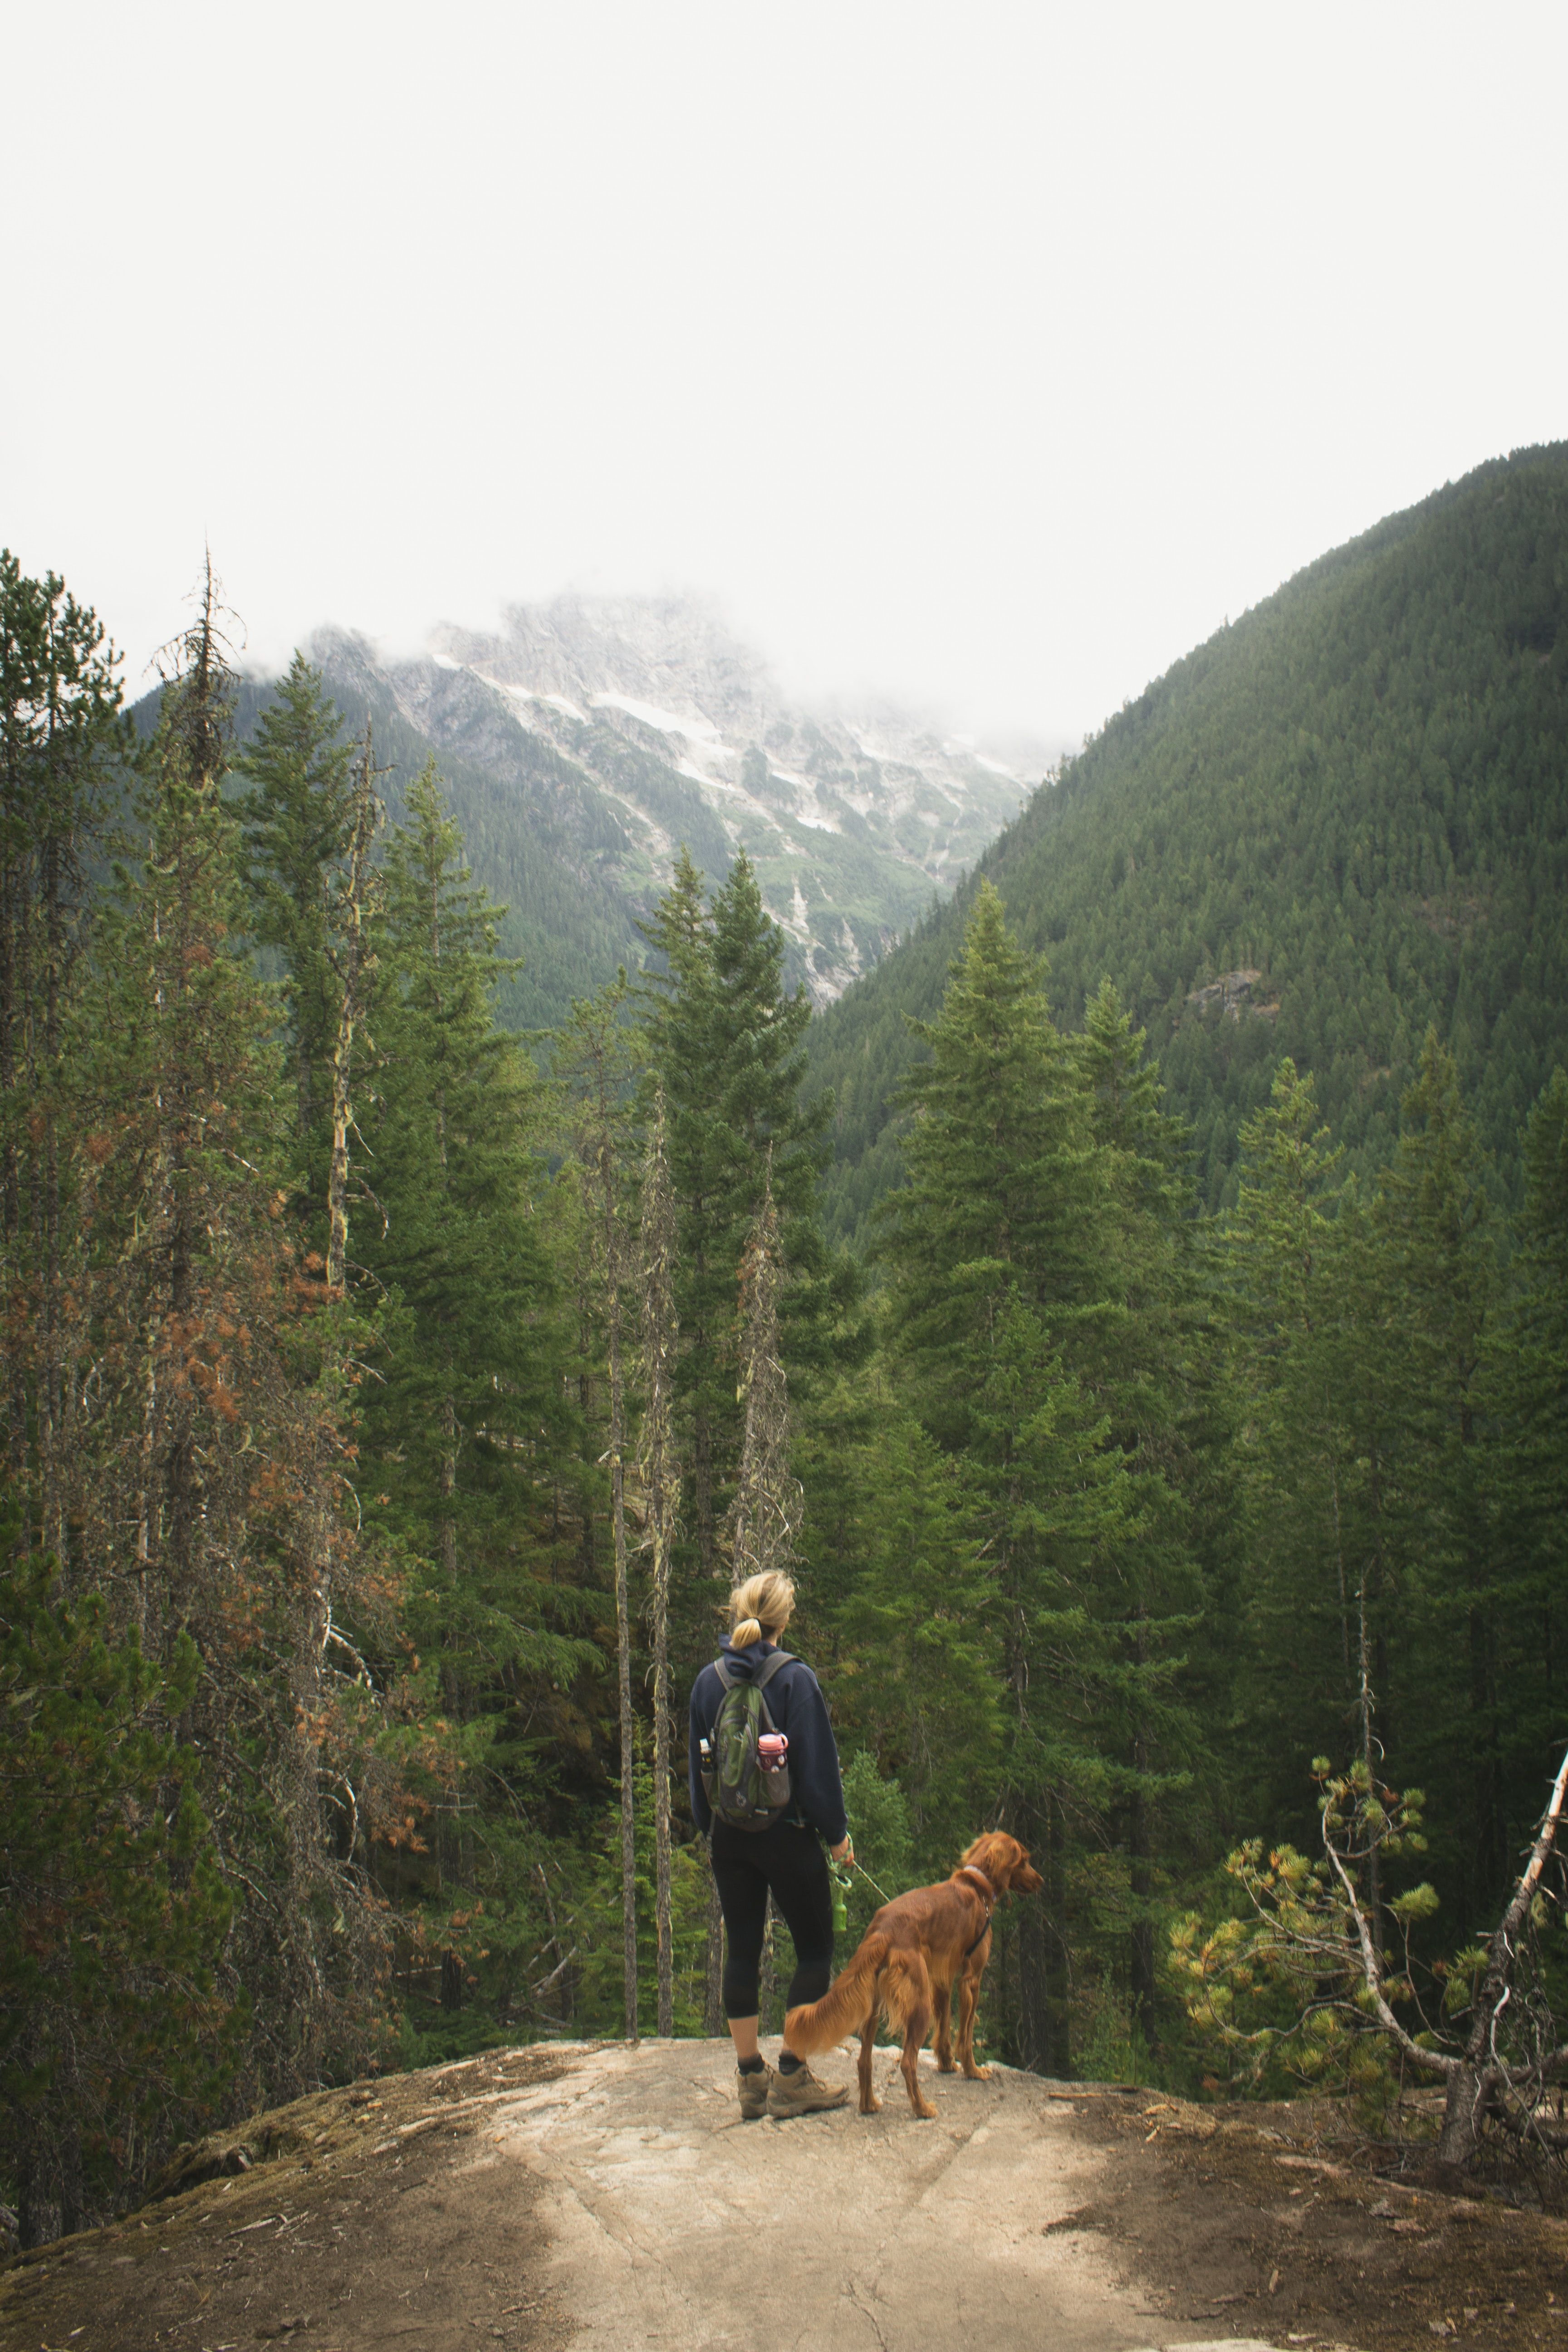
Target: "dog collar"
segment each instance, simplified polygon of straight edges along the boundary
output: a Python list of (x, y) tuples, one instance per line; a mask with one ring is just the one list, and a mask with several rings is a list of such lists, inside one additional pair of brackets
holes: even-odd
[(976, 1865), (963, 1864), (958, 1874), (966, 1875), (976, 1881), (984, 1891), (984, 1898), (988, 1905), (994, 1905), (997, 1898), (996, 1891), (985, 1874)]

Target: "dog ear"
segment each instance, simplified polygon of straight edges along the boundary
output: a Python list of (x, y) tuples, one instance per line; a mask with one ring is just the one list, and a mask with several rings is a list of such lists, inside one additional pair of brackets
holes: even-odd
[(998, 1831), (983, 1833), (973, 1842), (962, 1857), (961, 1866), (967, 1864), (977, 1868), (1000, 1890), (1006, 1883), (1010, 1852), (1017, 1852), (1016, 1842)]

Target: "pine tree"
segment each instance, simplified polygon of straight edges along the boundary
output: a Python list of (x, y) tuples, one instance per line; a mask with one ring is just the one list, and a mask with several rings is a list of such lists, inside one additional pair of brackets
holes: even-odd
[(1025, 2064), (1067, 2067), (1065, 1792), (1092, 1807), (1110, 1796), (1113, 1780), (1098, 1735), (1099, 1701), (1110, 1693), (1104, 1584), (1136, 1533), (1133, 1502), (1108, 1417), (1071, 1367), (1070, 1349), (1092, 1357), (1110, 1311), (1097, 1286), (1097, 1188), (1087, 1100), (1073, 1053), (1048, 1020), (1037, 966), (1012, 940), (996, 895), (984, 885), (938, 1020), (922, 1032), (931, 1056), (910, 1079), (909, 1184), (888, 1202), (886, 1241), (894, 1349), (911, 1402), (933, 1439), (960, 1461), (968, 1529), (989, 1560), (1008, 1712), (1002, 1791), (1005, 1817), (1041, 1858), (1047, 1884), (1048, 1930), (1034, 1908), (1021, 1916), (1016, 2045)]
[(1557, 1069), (1525, 1122), (1522, 1150), (1526, 1183), (1510, 1293), (1489, 1335), (1486, 1388), (1492, 1441), (1481, 1472), (1496, 1561), (1495, 1635), (1510, 1843), (1515, 1853), (1561, 1727), (1563, 1560), (1568, 1554), (1568, 1074)]
[(395, 1294), (402, 1318), (384, 1389), (370, 1407), (400, 1524), (454, 1592), (461, 1553), (482, 1552), (493, 1534), (505, 1542), (510, 1432), (530, 1448), (555, 1416), (553, 1370), (539, 1343), (548, 1331), (553, 1288), (537, 1209), (545, 1181), (533, 1135), (541, 1121), (532, 1077), (515, 1042), (494, 1026), (493, 995), (510, 967), (496, 945), (500, 913), (473, 884), (432, 765), (408, 791), (408, 821), (391, 834), (384, 863), (384, 902), (372, 931), (381, 981), (367, 1133), (386, 1230), (364, 1237), (365, 1262), (379, 1282)]
[(1105, 982), (1090, 1003), (1078, 1047), (1100, 1180), (1111, 1198), (1102, 1282), (1112, 1313), (1098, 1338), (1089, 1378), (1110, 1413), (1114, 1439), (1131, 1475), (1140, 1529), (1122, 1577), (1120, 1694), (1127, 1734), (1121, 1773), (1129, 1866), (1129, 1967), (1132, 2010), (1149, 2048), (1157, 2045), (1154, 1870), (1170, 1802), (1205, 1748), (1195, 1707), (1173, 1687), (1170, 1661), (1203, 1615), (1206, 1601), (1194, 1549), (1222, 1439), (1214, 1413), (1215, 1355), (1199, 1292), (1184, 1133), (1162, 1108), (1160, 1077), (1112, 983)]
[(81, 1236), (70, 1224), (74, 1075), (63, 1054), (70, 1014), (83, 981), (90, 933), (90, 875), (133, 772), (131, 739), (121, 714), (117, 657), (96, 614), (78, 605), (57, 575), (30, 580), (8, 551), (0, 552), (0, 1306), (10, 1339), (7, 1393), (9, 1472), (29, 1493), (20, 1537), (59, 1549), (77, 1400), (68, 1369)]
[[(1505, 1784), (1502, 1721), (1508, 1703), (1500, 1683), (1500, 1599), (1481, 1489), (1487, 1409), (1486, 1340), (1500, 1298), (1497, 1245), (1474, 1128), (1461, 1099), (1455, 1059), (1429, 1030), (1403, 1108), (1400, 1147), (1380, 1186), (1373, 1223), (1381, 1245), (1380, 1288), (1391, 1304), (1396, 1338), (1387, 1366), (1392, 1402), (1402, 1425), (1413, 1669), (1420, 1683), (1419, 1702), (1414, 1686), (1404, 1732), (1402, 1769), (1435, 1799), (1466, 1853), (1466, 1912), (1478, 1916), (1495, 1907), (1511, 1880), (1512, 1841)], [(1445, 1694), (1440, 1737), (1432, 1701)]]
[(322, 1287), (298, 1260), (280, 1220), (273, 1005), (245, 961), (235, 824), (224, 800), (228, 687), (210, 566), (195, 621), (179, 650), (137, 802), (138, 853), (121, 866), (68, 1042), (82, 1093), (77, 1217), (91, 1242), (82, 1274), (74, 1380), (80, 1400), (63, 1567), (71, 1591), (101, 1593), (117, 1638), (132, 1632), (148, 1655), (171, 1670), (184, 1634), (195, 1644), (201, 1670), (179, 1731), (199, 1759), (197, 1784), (237, 1907), (225, 1953), (226, 1991), (249, 1994), (254, 2022), (243, 2077), (252, 2095), (289, 2095), (314, 2080), (329, 2051), (363, 2047), (367, 1987), (376, 1955), (354, 1775), (363, 1769), (363, 1692), (350, 1698), (339, 1665), (352, 1649), (342, 1629), (366, 1606), (349, 1483), (352, 1460), (330, 1398), (339, 1349)]
[(547, 1129), (541, 1088), (517, 1041), (495, 1026), (494, 994), (510, 967), (496, 944), (500, 912), (473, 883), (433, 767), (409, 789), (407, 821), (388, 837), (382, 903), (370, 931), (377, 964), (373, 1064), (363, 1080), (360, 1121), (380, 1215), (362, 1219), (354, 1252), (384, 1298), (373, 1378), (359, 1391), (367, 1521), (395, 1543), (408, 1564), (401, 1633), (416, 1654), (408, 1698), (447, 1726), (420, 1785), (426, 1862), (407, 1838), (380, 1857), (387, 1888), (433, 1910), (446, 2006), (460, 2004), (465, 1971), (458, 1926), (481, 1898), (499, 1910), (485, 1940), (499, 1948), (522, 1935), (510, 1917), (539, 1858), (521, 1817), (539, 1784), (537, 1713), (579, 1727), (560, 1696), (600, 1664), (574, 1587), (558, 1578), (563, 1459), (573, 1431), (564, 1394), (555, 1202), (542, 1158)]
[(803, 1042), (810, 1011), (803, 991), (784, 994), (784, 937), (763, 909), (753, 870), (742, 853), (709, 905), (700, 875), (685, 851), (647, 936), (665, 966), (647, 982), (649, 1057), (666, 1092), (671, 1181), (677, 1204), (681, 1409), (691, 1433), (691, 1528), (700, 1578), (720, 1577), (719, 1538), (739, 1457), (742, 1432), (733, 1377), (736, 1272), (769, 1167), (792, 1290), (781, 1307), (785, 1358), (809, 1349), (828, 1301), (826, 1264), (816, 1225), (816, 1195), (828, 1103), (802, 1106)]
[(145, 1659), (135, 1638), (107, 1635), (107, 1608), (94, 1594), (74, 1610), (61, 1602), (47, 1555), (11, 1559), (0, 1574), (0, 2172), (15, 2189), (23, 2248), (74, 2232), (117, 2202), (122, 2183), (183, 2130), (193, 2134), (213, 2112), (246, 2026), (245, 2005), (221, 1994), (217, 1979), (235, 1908), (195, 1789), (196, 1753), (174, 1731), (195, 1700), (200, 1660), (193, 1639), (181, 1633), (163, 1669)]
[(355, 825), (355, 780), (353, 746), (342, 739), (342, 722), (317, 671), (297, 651), (271, 701), (259, 714), (253, 738), (234, 763), (250, 787), (237, 803), (246, 832), (247, 884), (252, 937), (281, 958), (289, 1021), (297, 1134), (316, 1148), (315, 1191), (319, 1202), (324, 1190), (323, 1133), (327, 1102), (327, 1074), (338, 1032), (341, 989), (335, 985), (330, 953), (329, 881), (348, 852)]

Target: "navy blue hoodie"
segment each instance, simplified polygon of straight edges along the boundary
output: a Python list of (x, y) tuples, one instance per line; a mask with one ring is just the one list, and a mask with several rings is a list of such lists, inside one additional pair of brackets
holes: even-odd
[[(847, 1827), (837, 1753), (825, 1699), (813, 1672), (803, 1661), (793, 1658), (768, 1683), (763, 1696), (775, 1727), (787, 1736), (793, 1803), (786, 1820), (801, 1819), (832, 1845), (843, 1840)], [(700, 1739), (710, 1738), (724, 1690), (714, 1664), (704, 1667), (692, 1686), (689, 1714), (689, 1776), (692, 1810), (700, 1831), (708, 1833), (712, 1819), (700, 1777)], [(738, 1678), (750, 1680), (757, 1665), (773, 1655), (777, 1645), (764, 1641), (736, 1652), (727, 1637), (721, 1648), (726, 1664)]]

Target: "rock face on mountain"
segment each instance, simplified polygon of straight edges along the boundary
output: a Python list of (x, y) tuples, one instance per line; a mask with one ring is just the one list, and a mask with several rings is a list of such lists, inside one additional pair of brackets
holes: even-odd
[(485, 773), (510, 797), (519, 828), (538, 828), (584, 881), (643, 916), (667, 885), (680, 845), (717, 880), (742, 846), (755, 863), (766, 903), (791, 942), (791, 964), (818, 1004), (829, 1003), (977, 858), (1017, 809), (1050, 756), (1045, 744), (1018, 762), (994, 758), (922, 719), (892, 709), (810, 712), (791, 706), (758, 656), (730, 635), (714, 614), (687, 599), (565, 598), (510, 610), (499, 635), (444, 627), (423, 656), (384, 663), (363, 639), (327, 631), (310, 652), (345, 698), (395, 709), (436, 753)]

